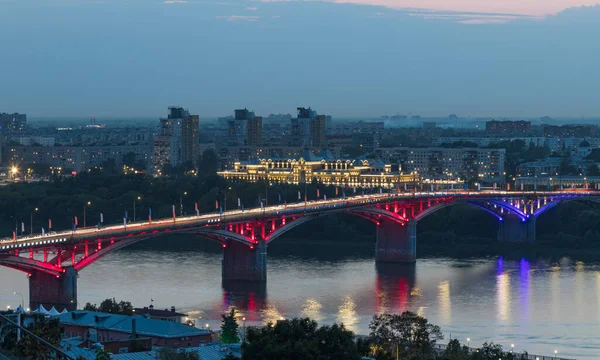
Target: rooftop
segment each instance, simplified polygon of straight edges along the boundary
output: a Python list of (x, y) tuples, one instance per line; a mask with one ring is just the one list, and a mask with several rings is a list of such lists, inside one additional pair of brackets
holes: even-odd
[(132, 333), (132, 319), (135, 318), (136, 322), (136, 331), (138, 335), (147, 336), (153, 336), (167, 338), (172, 338), (205, 335), (211, 334), (211, 331), (200, 329), (176, 322), (171, 322), (159, 320), (154, 320), (139, 316), (131, 316), (88, 311), (74, 311), (67, 313), (56, 316), (62, 324), (89, 327), (93, 327), (99, 329), (116, 331), (126, 333)]

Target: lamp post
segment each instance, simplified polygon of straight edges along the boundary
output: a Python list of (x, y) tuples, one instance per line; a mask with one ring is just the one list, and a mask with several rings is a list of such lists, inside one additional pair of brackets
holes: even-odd
[(470, 338), (465, 339), (467, 340), (467, 348), (470, 348)]
[(91, 205), (91, 201), (89, 201), (85, 204), (84, 205), (84, 229), (86, 226), (86, 208)]
[(30, 214), (30, 235), (32, 235), (33, 231), (33, 212), (36, 211), (36, 212), (40, 209), (36, 207), (36, 208), (33, 209)]
[(185, 197), (188, 194), (186, 190), (181, 197), (180, 195), (180, 216), (183, 216), (183, 204), (182, 199), (184, 195)]
[(554, 350), (554, 357), (556, 360), (557, 356), (558, 351), (556, 350)]
[(241, 343), (245, 343), (246, 335), (246, 318), (244, 317), (242, 318), (243, 324), (243, 342)]
[(21, 298), (21, 307), (24, 308), (24, 299), (23, 294), (22, 294), (18, 292), (13, 292), (14, 295), (19, 295)]
[(513, 344), (511, 344), (511, 353), (515, 353), (514, 352), (515, 345)]
[(134, 199), (133, 204), (133, 221), (135, 224), (136, 218), (136, 202), (140, 200), (141, 200), (141, 196), (136, 196), (138, 197)]

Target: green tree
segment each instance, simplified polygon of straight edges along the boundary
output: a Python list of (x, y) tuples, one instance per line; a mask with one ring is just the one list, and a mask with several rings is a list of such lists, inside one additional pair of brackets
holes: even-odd
[(226, 314), (222, 314), (221, 332), (220, 339), (222, 343), (227, 344), (239, 343), (240, 341), (238, 334), (238, 324), (235, 318), (235, 308), (233, 308)]
[(586, 173), (588, 176), (599, 176), (600, 174), (600, 170), (597, 164), (593, 163), (594, 164), (590, 164), (587, 168)]
[(110, 360), (111, 358), (110, 353), (111, 355), (111, 353), (105, 350), (99, 350), (96, 354), (96, 360)]
[(199, 175), (206, 176), (216, 174), (218, 167), (218, 157), (216, 153), (213, 149), (207, 149), (203, 151), (198, 163)]
[(369, 326), (371, 331), (370, 336), (373, 343), (382, 347), (392, 354), (397, 353), (403, 357), (416, 356), (426, 357), (431, 355), (437, 340), (444, 338), (439, 327), (430, 323), (425, 318), (411, 312), (407, 311), (400, 315), (394, 314), (387, 314), (375, 315)]
[(460, 360), (468, 358), (468, 348), (465, 346), (461, 346), (460, 342), (456, 338), (449, 341), (443, 354), (443, 358), (447, 360)]
[[(62, 333), (59, 320), (55, 318), (48, 319), (41, 315), (34, 315), (30, 317), (31, 322), (27, 327), (28, 330), (36, 336), (43, 339), (47, 342), (56, 347), (60, 347), (61, 333)], [(15, 352), (20, 359), (30, 359), (34, 360), (54, 358), (53, 349), (42, 343), (38, 339), (26, 333), (22, 335), (20, 342), (16, 343)]]
[(278, 321), (275, 325), (271, 323), (262, 328), (248, 328), (247, 342), (242, 345), (242, 360), (268, 360), (275, 359), (308, 360), (326, 359), (331, 360), (360, 360), (356, 345), (353, 339), (354, 334), (342, 325), (323, 326), (319, 327), (316, 322), (307, 318), (301, 319), (295, 319)]
[(502, 345), (494, 344), (493, 342), (489, 343), (485, 342), (479, 350), (479, 351), (473, 354), (472, 358), (475, 360), (494, 360), (504, 358), (504, 354), (502, 350)]
[(115, 298), (111, 299), (106, 299), (101, 302), (100, 306), (87, 302), (83, 309), (84, 310), (91, 311), (95, 311), (107, 313), (127, 315), (133, 315), (133, 307), (130, 301), (121, 301), (117, 303)]

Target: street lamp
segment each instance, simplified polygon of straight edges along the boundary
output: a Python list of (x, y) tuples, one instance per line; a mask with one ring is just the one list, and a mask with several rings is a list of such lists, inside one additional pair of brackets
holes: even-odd
[(515, 345), (513, 344), (511, 344), (511, 353), (515, 352), (514, 351)]
[(558, 351), (556, 350), (554, 350), (554, 358), (556, 359)]
[(467, 340), (467, 347), (470, 348), (470, 338), (465, 339)]
[(183, 205), (182, 200), (183, 196), (188, 196), (187, 195), (187, 191), (185, 191), (181, 197), (180, 195), (180, 216), (183, 216)]
[(137, 221), (136, 220), (136, 201), (137, 201), (141, 200), (141, 196), (137, 196), (137, 197), (138, 198), (134, 199), (133, 204), (133, 222)]
[(36, 207), (36, 208), (33, 209), (30, 214), (30, 235), (32, 235), (33, 231), (33, 212), (36, 211), (36, 212), (40, 209)]
[(86, 208), (91, 205), (91, 201), (88, 201), (88, 202), (84, 204), (84, 229), (86, 226)]
[(21, 298), (21, 307), (24, 308), (24, 299), (23, 294), (22, 294), (18, 292), (14, 292), (13, 294), (15, 295), (19, 295)]
[(11, 173), (13, 177), (13, 180), (17, 179), (16, 178), (17, 173), (18, 175), (19, 170), (17, 166), (12, 166), (11, 169)]
[(244, 317), (242, 318), (243, 324), (243, 343), (245, 343), (246, 335), (246, 318)]

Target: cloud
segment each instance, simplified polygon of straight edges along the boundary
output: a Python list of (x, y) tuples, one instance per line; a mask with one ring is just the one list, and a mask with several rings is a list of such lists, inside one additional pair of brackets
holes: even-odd
[(255, 11), (259, 9), (256, 7), (247, 7), (246, 10), (253, 11)]
[(252, 16), (234, 15), (231, 15), (227, 16), (218, 16), (215, 18), (225, 20), (229, 22), (242, 21), (254, 22), (258, 21), (260, 17), (258, 16)]
[(187, 3), (187, 0), (165, 0), (164, 3), (167, 4), (183, 4)]

